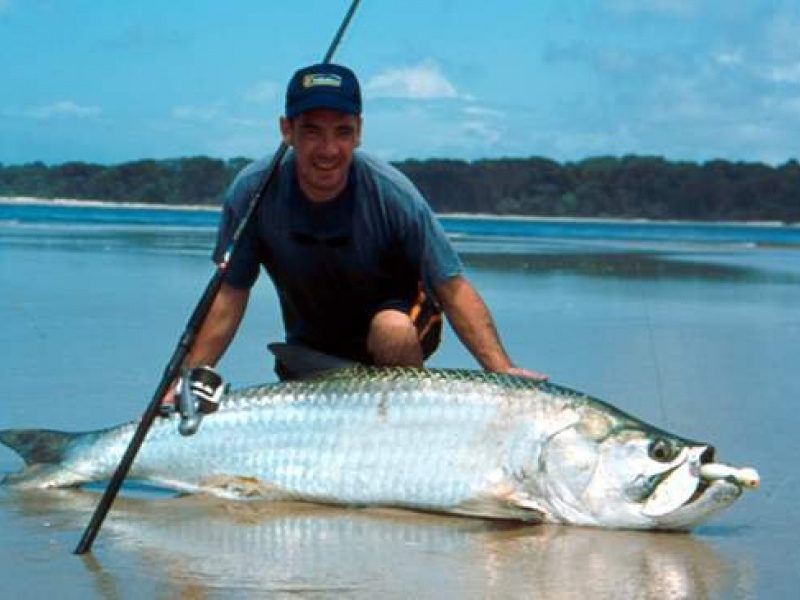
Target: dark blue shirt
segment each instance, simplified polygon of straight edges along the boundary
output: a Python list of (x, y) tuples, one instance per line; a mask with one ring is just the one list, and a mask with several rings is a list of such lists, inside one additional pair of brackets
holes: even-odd
[[(355, 154), (347, 188), (339, 197), (327, 202), (315, 203), (306, 198), (296, 181), (294, 157), (290, 154), (281, 166), (278, 181), (270, 188), (244, 232), (239, 247), (226, 272), (226, 284), (248, 290), (255, 282), (263, 265), (277, 288), (288, 342), (304, 344), (325, 352), (357, 360), (365, 360), (365, 343), (372, 315), (384, 308), (409, 309), (417, 294), (419, 282), (423, 282), (429, 293), (440, 283), (463, 272), (462, 264), (430, 207), (412, 183), (392, 166), (360, 151)], [(268, 161), (258, 161), (242, 171), (228, 190), (214, 256), (220, 262), (237, 225), (268, 166)]]

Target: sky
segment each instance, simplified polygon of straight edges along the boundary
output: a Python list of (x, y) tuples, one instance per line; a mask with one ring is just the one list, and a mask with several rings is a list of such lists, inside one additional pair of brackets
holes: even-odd
[[(389, 160), (440, 158), (463, 159), (540, 156), (567, 163), (597, 156), (645, 155), (701, 162), (714, 159), (782, 164), (800, 155), (800, 1), (791, 0), (363, 0), (334, 60), (355, 69), (365, 94), (363, 147)], [(222, 1), (0, 0), (0, 164), (51, 163), (78, 161), (112, 164), (146, 158), (159, 159), (203, 155), (219, 158), (269, 156), (276, 150), (286, 83), (296, 68), (322, 60), (351, 0), (233, 0)]]

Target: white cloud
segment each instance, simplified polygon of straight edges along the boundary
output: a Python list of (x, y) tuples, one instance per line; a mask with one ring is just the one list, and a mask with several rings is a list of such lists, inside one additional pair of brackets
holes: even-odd
[(694, 16), (698, 9), (698, 0), (606, 0), (606, 6), (611, 10), (620, 14), (629, 15), (650, 15), (658, 17), (675, 17), (682, 18)]
[[(246, 129), (252, 129), (263, 130), (266, 126), (264, 119), (260, 119), (244, 117), (230, 117), (226, 119), (226, 123), (227, 123), (234, 127)], [(277, 124), (276, 126), (275, 125), (277, 131)]]
[(734, 50), (724, 50), (712, 55), (712, 60), (722, 67), (732, 68), (743, 64), (744, 60), (743, 54), (741, 50), (738, 49)]
[(184, 121), (207, 122), (217, 119), (220, 113), (218, 106), (202, 106), (180, 105), (172, 108), (170, 113), (173, 118)]
[(495, 146), (501, 141), (506, 132), (502, 126), (506, 116), (504, 112), (494, 109), (476, 105), (468, 105), (462, 108), (462, 113), (466, 117), (460, 124), (459, 130), (467, 143), (478, 141), (485, 150), (487, 146)]
[(800, 84), (800, 63), (795, 64), (769, 67), (767, 74), (767, 79), (772, 82), (779, 83)]
[(247, 90), (245, 92), (243, 97), (246, 102), (256, 104), (262, 104), (270, 102), (278, 98), (281, 88), (279, 85), (271, 81), (262, 81), (255, 84)]
[(778, 11), (774, 14), (770, 15), (761, 29), (761, 50), (764, 55), (776, 61), (787, 62), (797, 60), (800, 54), (800, 18), (797, 14)]
[(48, 119), (65, 117), (68, 118), (90, 118), (98, 116), (101, 112), (100, 108), (93, 106), (85, 106), (79, 105), (70, 100), (65, 100), (42, 106), (25, 109), (20, 113), (24, 116), (36, 119)]
[(461, 107), (455, 107), (450, 103), (383, 103), (370, 112), (365, 129), (365, 148), (390, 160), (402, 160), (410, 157), (419, 158), (445, 157), (450, 158), (468, 158), (510, 154), (506, 149), (509, 139), (505, 113), (491, 108), (471, 104)]
[(389, 98), (422, 100), (445, 99), (453, 99), (462, 97), (458, 92), (456, 88), (442, 73), (438, 65), (429, 60), (415, 66), (390, 68), (371, 78), (365, 85), (365, 94), (372, 98)]
[[(467, 140), (477, 141), (483, 145), (483, 147), (495, 145), (502, 139), (504, 131), (486, 121), (474, 120), (462, 123), (460, 129)], [(471, 141), (469, 145), (473, 145)]]
[(463, 111), (466, 115), (483, 118), (496, 118), (498, 119), (505, 118), (506, 114), (499, 110), (474, 105), (470, 105), (463, 108)]
[(800, 98), (792, 95), (787, 97), (774, 97), (764, 98), (761, 102), (759, 108), (761, 114), (770, 115), (779, 120), (784, 123), (783, 119), (789, 119), (793, 122), (800, 121)]

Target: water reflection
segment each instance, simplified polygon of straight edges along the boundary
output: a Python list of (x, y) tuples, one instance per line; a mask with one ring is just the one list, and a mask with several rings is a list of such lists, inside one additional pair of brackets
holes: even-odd
[(5, 247), (9, 250), (81, 253), (86, 254), (115, 252), (136, 255), (158, 253), (201, 256), (207, 259), (210, 255), (216, 235), (213, 230), (184, 227), (122, 226), (64, 225), (40, 225), (36, 224), (0, 228), (0, 247)]
[[(682, 245), (676, 249), (662, 242), (645, 243), (596, 241), (522, 240), (504, 241), (500, 239), (456, 238), (456, 248), (469, 268), (475, 270), (514, 272), (540, 276), (566, 273), (594, 278), (645, 280), (663, 279), (680, 280), (690, 279), (745, 283), (767, 281), (774, 283), (800, 283), (800, 279), (795, 272), (766, 271), (763, 264), (752, 266), (741, 260), (733, 261), (731, 257), (754, 254), (755, 249)], [(214, 231), (195, 228), (120, 226), (116, 227), (28, 225), (2, 229), (0, 247), (20, 251), (96, 254), (168, 255), (200, 258), (206, 266), (215, 240)]]
[[(255, 593), (305, 597), (392, 598), (689, 598), (696, 599), (726, 597), (731, 590), (750, 587), (739, 571), (699, 537), (692, 535), (608, 531), (554, 526), (536, 527), (389, 510), (349, 510), (311, 505), (228, 502), (196, 497), (173, 499), (119, 498), (103, 529), (95, 554), (84, 559), (100, 597), (118, 597), (114, 591), (130, 574), (104, 568), (104, 556), (125, 553), (119, 562), (170, 589), (164, 597), (204, 598), (209, 596), (246, 597)], [(95, 506), (98, 495), (79, 491), (60, 491), (52, 493), (10, 494), (6, 497), (12, 511), (34, 520), (46, 518), (52, 527), (75, 532), (75, 541)]]
[(469, 267), (476, 270), (513, 272), (541, 276), (548, 275), (569, 274), (595, 278), (607, 278), (627, 280), (696, 280), (741, 283), (769, 282), (800, 284), (800, 278), (796, 274), (765, 270), (763, 265), (755, 266), (728, 261), (729, 255), (722, 252), (670, 252), (652, 249), (629, 249), (625, 251), (550, 251), (539, 253), (477, 253), (462, 252), (462, 258)]

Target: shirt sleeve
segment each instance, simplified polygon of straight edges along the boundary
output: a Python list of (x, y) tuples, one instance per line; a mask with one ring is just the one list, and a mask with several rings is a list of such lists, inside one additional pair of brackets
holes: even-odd
[[(227, 191), (219, 225), (216, 244), (213, 254), (213, 259), (219, 266), (224, 261), (237, 227), (243, 216), (255, 191), (258, 180), (258, 170), (246, 170), (236, 178)], [(236, 249), (229, 261), (224, 278), (225, 283), (237, 289), (250, 289), (255, 283), (260, 272), (259, 247), (257, 232), (256, 215), (253, 217), (244, 229), (238, 241)]]
[(408, 227), (404, 242), (407, 255), (418, 258), (419, 262), (421, 275), (426, 288), (432, 292), (439, 284), (463, 273), (463, 264), (439, 221), (428, 204), (421, 195), (417, 193), (412, 204), (412, 225)]
[(372, 176), (378, 194), (383, 198), (393, 229), (399, 237), (402, 249), (409, 261), (418, 266), (423, 283), (429, 291), (433, 291), (439, 284), (463, 273), (463, 264), (439, 221), (427, 201), (410, 179), (393, 167), (363, 153), (359, 153), (362, 160), (372, 168)]
[(359, 150), (356, 155), (361, 172), (360, 179), (365, 195), (375, 194), (379, 207), (378, 211), (387, 221), (392, 236), (399, 241), (402, 252), (411, 263), (418, 266), (421, 279), (430, 293), (440, 284), (463, 273), (464, 267), (445, 231), (425, 198), (410, 179), (391, 165)]

